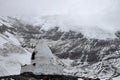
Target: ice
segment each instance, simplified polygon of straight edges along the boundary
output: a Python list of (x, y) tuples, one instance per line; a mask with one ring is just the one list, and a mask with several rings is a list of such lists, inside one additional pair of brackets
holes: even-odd
[(6, 35), (7, 35), (10, 37), (6, 37), (5, 35), (1, 34), (0, 35), (0, 76), (3, 76), (16, 75), (20, 74), (21, 68), (21, 66), (23, 66), (27, 64), (30, 64), (31, 62), (31, 53), (28, 52), (28, 51), (21, 47), (19, 43), (15, 37), (11, 34), (7, 33)]

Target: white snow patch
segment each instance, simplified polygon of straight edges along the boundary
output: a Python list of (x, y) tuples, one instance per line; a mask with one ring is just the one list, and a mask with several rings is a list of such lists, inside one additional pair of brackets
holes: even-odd
[(16, 45), (20, 45), (20, 43), (11, 33), (7, 32), (3, 33), (8, 36), (10, 36), (8, 38), (12, 43)]
[(28, 52), (26, 52), (21, 54), (19, 53), (20, 54), (16, 53), (9, 53), (9, 55), (5, 56), (1, 56), (0, 54), (0, 66), (1, 64), (0, 69), (0, 76), (4, 76), (15, 75), (20, 74), (21, 68), (21, 66), (26, 65), (27, 63), (27, 65), (31, 63), (31, 54)]
[(120, 80), (120, 76), (118, 77), (113, 78), (113, 80)]
[(78, 78), (78, 80), (82, 80), (84, 79)]
[[(5, 44), (7, 42), (4, 38), (0, 37), (0, 48), (4, 46), (2, 45)], [(1, 37), (1, 33), (0, 35)]]
[(1, 22), (0, 25), (1, 26), (2, 26)]
[(67, 66), (71, 66), (71, 63), (75, 60), (72, 60), (68, 58), (66, 59), (62, 59), (59, 61), (63, 61), (61, 62)]
[[(20, 48), (20, 44), (18, 40), (11, 34), (7, 32), (6, 31), (4, 35), (0, 34), (0, 76), (4, 76), (15, 75), (20, 74), (21, 68), (21, 66), (28, 64), (32, 63), (31, 62), (31, 53), (30, 53), (26, 50), (21, 47)], [(8, 36), (5, 36), (6, 35)]]
[[(0, 24), (2, 24), (3, 26), (3, 24), (7, 26), (8, 27), (13, 27), (11, 25), (13, 24), (9, 22), (7, 17), (4, 17), (0, 16)], [(4, 21), (3, 22), (3, 20), (4, 20)]]

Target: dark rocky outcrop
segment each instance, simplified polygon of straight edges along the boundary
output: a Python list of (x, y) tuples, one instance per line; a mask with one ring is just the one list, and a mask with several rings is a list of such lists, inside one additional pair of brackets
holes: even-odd
[(11, 76), (1, 77), (0, 80), (78, 80), (77, 77), (70, 76), (60, 75), (35, 75), (31, 73), (24, 73), (20, 75)]
[[(25, 72), (27, 73), (23, 73), (20, 75), (16, 75), (12, 76), (0, 77), (0, 80), (78, 80), (79, 77), (72, 76), (68, 75), (34, 75), (34, 74), (30, 72)], [(81, 79), (86, 80), (101, 80), (98, 78), (94, 79), (90, 78), (81, 77)]]

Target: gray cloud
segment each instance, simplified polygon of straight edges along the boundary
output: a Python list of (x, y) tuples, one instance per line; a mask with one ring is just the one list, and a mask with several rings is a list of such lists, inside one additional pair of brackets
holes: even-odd
[[(0, 0), (0, 15), (3, 16), (24, 16), (22, 17), (29, 16), (33, 16), (50, 15), (66, 15), (70, 18), (67, 19), (71, 19), (73, 23), (72, 24), (80, 25), (82, 26), (86, 26), (85, 29), (88, 28), (93, 29), (95, 26), (103, 30), (105, 30), (109, 32), (107, 33), (112, 33), (118, 30), (120, 30), (120, 0)], [(71, 28), (70, 26), (69, 28)], [(80, 26), (79, 28), (81, 28)], [(87, 27), (88, 26), (90, 27)]]
[(19, 16), (23, 15), (27, 16), (28, 14), (28, 16), (35, 15), (42, 15), (61, 14), (65, 12), (63, 11), (64, 9), (63, 7), (65, 3), (64, 4), (65, 0), (51, 0), (53, 1), (47, 0), (0, 0), (0, 15), (17, 15)]

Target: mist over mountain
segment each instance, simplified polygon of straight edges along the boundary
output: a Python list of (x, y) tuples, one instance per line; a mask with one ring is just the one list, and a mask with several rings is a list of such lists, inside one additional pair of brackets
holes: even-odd
[(17, 17), (26, 24), (30, 24), (34, 26), (41, 26), (43, 30), (44, 29), (46, 29), (47, 30), (51, 28), (58, 27), (61, 29), (59, 30), (66, 31), (73, 30), (77, 32), (81, 32), (85, 36), (89, 38), (104, 39), (108, 39), (106, 38), (112, 39), (116, 38), (116, 37), (115, 33), (120, 30), (119, 29), (119, 28), (115, 26), (114, 27), (106, 25), (106, 27), (102, 25), (92, 25), (88, 23), (86, 23), (86, 25), (80, 21), (83, 21), (78, 18), (80, 17), (74, 18), (69, 17), (71, 16), (63, 15), (51, 15), (53, 16), (48, 16), (32, 17)]
[(17, 0), (0, 0), (0, 57), (0, 76), (5, 76), (26, 73), (30, 72), (35, 75), (48, 74), (68, 75), (81, 77), (86, 78), (90, 78), (94, 79), (98, 78), (102, 80), (119, 80), (120, 72), (120, 14), (120, 1), (118, 0), (61, 0)]
[[(18, 17), (23, 18), (23, 20), (28, 22), (32, 24), (41, 24), (45, 21), (46, 22), (44, 26), (47, 26), (44, 28), (53, 27), (52, 25), (57, 25), (62, 28), (61, 29), (65, 30), (69, 30), (72, 29), (80, 31), (88, 37), (95, 38), (103, 39), (110, 38), (115, 38), (115, 37), (114, 33), (119, 30), (120, 30), (120, 15), (119, 17), (120, 11), (119, 7), (120, 1), (118, 0), (91, 0), (93, 1), (85, 0), (75, 0), (77, 1), (69, 0), (56, 0), (52, 1), (46, 0), (35, 0), (37, 1), (31, 0), (17, 0), (19, 1), (13, 0), (10, 1), (6, 0), (1, 0), (0, 3), (0, 11), (1, 11), (0, 15), (3, 16), (14, 16)], [(38, 18), (42, 16), (49, 16), (48, 19), (44, 17), (45, 18)]]

